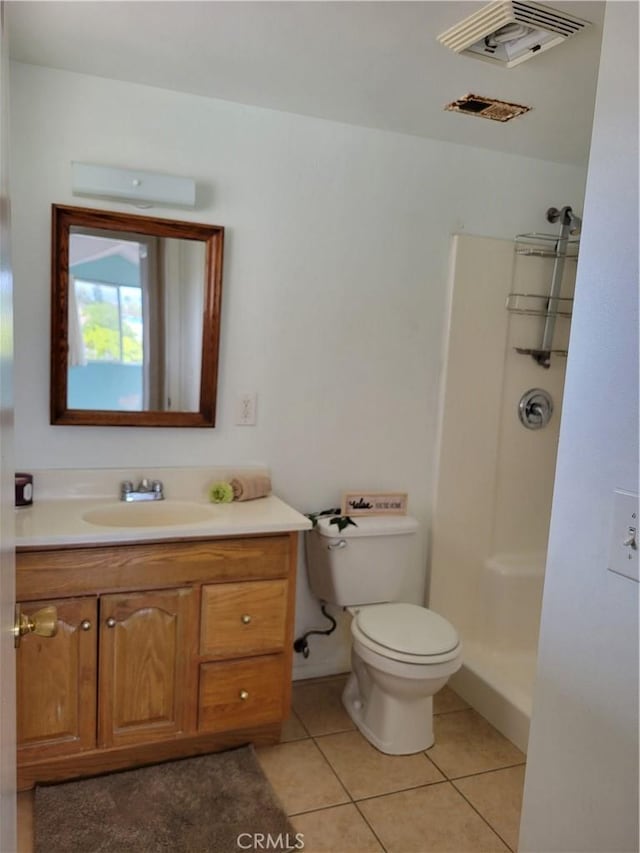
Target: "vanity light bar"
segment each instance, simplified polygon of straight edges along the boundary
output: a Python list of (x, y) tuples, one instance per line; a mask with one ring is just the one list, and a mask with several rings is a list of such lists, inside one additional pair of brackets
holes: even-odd
[(147, 206), (155, 203), (176, 206), (195, 207), (195, 180), (188, 178), (157, 174), (140, 170), (125, 169), (75, 162), (71, 162), (73, 195), (94, 196), (127, 200), (139, 205)]

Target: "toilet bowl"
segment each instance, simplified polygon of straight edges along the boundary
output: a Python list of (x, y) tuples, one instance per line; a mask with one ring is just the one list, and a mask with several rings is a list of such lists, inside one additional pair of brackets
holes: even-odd
[(418, 753), (434, 744), (432, 713), (433, 696), (462, 665), (462, 646), (456, 630), (446, 619), (422, 606), (402, 601), (403, 581), (413, 563), (411, 549), (418, 526), (417, 521), (409, 516), (383, 517), (357, 517), (357, 524), (339, 531), (329, 518), (320, 519), (305, 540), (310, 589), (322, 600), (347, 609), (352, 615), (352, 672), (343, 691), (343, 703), (352, 720), (368, 741), (384, 753), (395, 755)]
[(445, 619), (423, 607), (402, 603), (387, 603), (352, 609), (352, 671), (343, 693), (343, 703), (351, 719), (366, 738), (381, 751), (388, 754), (412, 754), (433, 746), (432, 697), (460, 667), (462, 662), (461, 644), (456, 631)]

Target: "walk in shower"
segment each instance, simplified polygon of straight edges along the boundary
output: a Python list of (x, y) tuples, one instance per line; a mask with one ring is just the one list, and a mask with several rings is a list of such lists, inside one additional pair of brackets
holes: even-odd
[(450, 270), (450, 300), (445, 372), (441, 401), (438, 470), (431, 545), (429, 606), (449, 619), (463, 636), (464, 666), (450, 683), (460, 694), (518, 746), (526, 751), (531, 710), (547, 543), (578, 248), (580, 221), (569, 207), (548, 209), (547, 219), (559, 232), (522, 234), (509, 241), (463, 235), (453, 237)]

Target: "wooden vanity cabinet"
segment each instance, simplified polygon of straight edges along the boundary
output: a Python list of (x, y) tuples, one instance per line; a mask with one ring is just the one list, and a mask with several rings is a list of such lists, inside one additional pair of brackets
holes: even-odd
[(57, 608), (58, 633), (50, 639), (26, 634), (17, 650), (18, 736), (18, 783), (21, 790), (41, 781), (61, 780), (250, 743), (277, 743), (281, 724), (289, 714), (297, 533), (266, 536), (41, 550), (17, 550), (17, 598), (28, 615), (51, 603)]

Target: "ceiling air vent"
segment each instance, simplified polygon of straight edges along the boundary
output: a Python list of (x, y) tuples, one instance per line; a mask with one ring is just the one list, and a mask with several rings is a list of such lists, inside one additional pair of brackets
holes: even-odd
[(499, 64), (508, 68), (519, 64), (561, 43), (571, 36), (590, 26), (589, 22), (542, 5), (518, 0), (496, 0), (438, 36), (438, 41), (456, 52)]
[(529, 111), (530, 107), (487, 98), (473, 94), (469, 94), (445, 106), (446, 110), (464, 113), (503, 122), (510, 120)]

